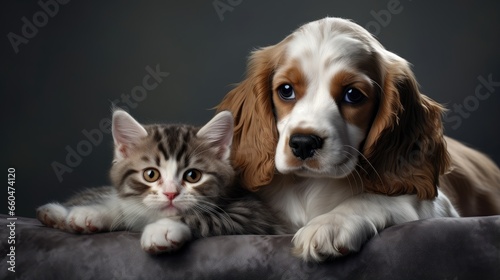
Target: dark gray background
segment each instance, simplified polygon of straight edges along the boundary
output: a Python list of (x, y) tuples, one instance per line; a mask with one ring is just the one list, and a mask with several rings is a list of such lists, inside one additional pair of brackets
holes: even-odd
[[(63, 175), (63, 181), (59, 182), (51, 166), (54, 161), (64, 164), (68, 145), (74, 149), (85, 137), (81, 130), (99, 129), (99, 120), (110, 117), (110, 102), (142, 84), (146, 66), (159, 64), (161, 70), (171, 74), (130, 112), (141, 122), (186, 122), (201, 125), (213, 115), (212, 109), (231, 88), (231, 84), (242, 81), (247, 57), (251, 49), (276, 43), (302, 24), (328, 16), (338, 16), (353, 19), (364, 27), (372, 22), (371, 31), (378, 31), (378, 38), (388, 49), (411, 61), (423, 92), (450, 108), (467, 100), (478, 107), (454, 130), (455, 121), (446, 123), (446, 133), (467, 143), (490, 155), (496, 162), (500, 162), (499, 132), (500, 110), (500, 86), (485, 100), (473, 103), (475, 89), (480, 83), (477, 77), (492, 75), (493, 81), (500, 81), (500, 1), (419, 1), (401, 0), (399, 12), (377, 30), (373, 29), (374, 14), (387, 9), (388, 1), (280, 1), (220, 0), (221, 3), (240, 3), (219, 17), (211, 1), (72, 1), (59, 7), (58, 13), (47, 22), (27, 44), (21, 44), (16, 55), (7, 37), (9, 31), (21, 35), (23, 16), (32, 21), (33, 15), (42, 8), (34, 1), (2, 1), (1, 16), (1, 69), (0, 81), (2, 126), (1, 149), (3, 172), (9, 167), (16, 167), (16, 215), (34, 216), (34, 209), (44, 203), (65, 198), (81, 188), (102, 185), (108, 182), (107, 173), (112, 157), (112, 139), (109, 133), (72, 172)], [(6, 186), (1, 195), (1, 213), (7, 213)], [(452, 110), (450, 116), (459, 116)]]

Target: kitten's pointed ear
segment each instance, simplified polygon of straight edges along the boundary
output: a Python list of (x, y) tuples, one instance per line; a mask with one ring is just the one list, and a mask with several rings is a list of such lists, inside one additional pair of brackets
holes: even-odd
[(218, 149), (218, 155), (221, 159), (225, 160), (229, 160), (232, 141), (233, 137), (234, 121), (232, 115), (229, 111), (224, 111), (219, 113), (214, 117), (204, 126), (198, 131), (197, 136), (198, 137), (206, 139), (211, 144)]
[(134, 145), (138, 144), (140, 140), (148, 135), (144, 127), (140, 124), (131, 116), (126, 112), (122, 110), (116, 110), (113, 112), (112, 129), (112, 133), (115, 145), (115, 158), (118, 159), (126, 158), (130, 150)]

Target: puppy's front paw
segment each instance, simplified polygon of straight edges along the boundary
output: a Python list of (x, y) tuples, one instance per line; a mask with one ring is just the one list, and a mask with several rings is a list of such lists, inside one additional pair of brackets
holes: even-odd
[(294, 253), (298, 256), (307, 261), (322, 261), (329, 257), (336, 257), (343, 256), (351, 252), (359, 251), (362, 245), (371, 237), (377, 233), (376, 227), (369, 220), (359, 216), (348, 216), (341, 214), (328, 213), (315, 218), (297, 232), (293, 238), (294, 249)]
[(66, 218), (68, 214), (68, 210), (63, 206), (57, 203), (50, 203), (39, 207), (36, 211), (36, 215), (37, 219), (45, 225), (49, 227), (53, 227), (54, 228), (63, 230), (67, 230)]
[(73, 231), (77, 233), (94, 233), (106, 230), (108, 228), (108, 224), (105, 220), (105, 214), (102, 209), (97, 209), (91, 206), (74, 206), (70, 211), (66, 220), (68, 227)]
[(172, 252), (177, 250), (182, 247), (183, 244), (191, 239), (191, 232), (187, 225), (175, 221), (164, 219), (148, 225), (147, 225), (142, 233), (141, 242), (142, 247), (147, 253), (156, 254), (166, 252)]

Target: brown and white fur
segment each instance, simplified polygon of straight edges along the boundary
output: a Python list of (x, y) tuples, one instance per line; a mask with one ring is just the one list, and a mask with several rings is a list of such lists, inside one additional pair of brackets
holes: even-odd
[[(257, 192), (275, 208), (296, 232), (293, 240), (295, 252), (305, 260), (321, 261), (330, 256), (340, 256), (353, 251), (358, 251), (365, 242), (379, 231), (391, 225), (427, 218), (500, 213), (500, 170), (486, 156), (444, 136), (441, 118), (445, 108), (419, 92), (417, 83), (407, 61), (384, 48), (369, 32), (353, 22), (337, 18), (326, 18), (304, 25), (277, 44), (253, 52), (249, 60), (246, 79), (228, 94), (218, 106), (218, 110), (230, 110), (235, 117), (235, 132), (232, 151), (233, 164), (239, 172), (241, 184)], [(436, 188), (439, 184), (447, 196)]]

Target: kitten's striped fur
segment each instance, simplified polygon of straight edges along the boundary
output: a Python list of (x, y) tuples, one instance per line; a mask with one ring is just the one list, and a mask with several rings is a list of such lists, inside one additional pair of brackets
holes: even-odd
[[(144, 230), (141, 241), (144, 249), (151, 252), (171, 251), (178, 248), (183, 242), (193, 238), (230, 234), (276, 234), (285, 233), (286, 229), (267, 206), (254, 195), (234, 184), (235, 173), (229, 162), (229, 153), (232, 136), (233, 120), (229, 112), (224, 112), (219, 114), (201, 129), (186, 125), (152, 125), (142, 126), (124, 111), (116, 111), (113, 115), (113, 135), (115, 143), (115, 158), (110, 173), (113, 186), (86, 190), (72, 198), (63, 204), (53, 203), (42, 206), (37, 211), (37, 217), (46, 225), (74, 232), (88, 233), (100, 231), (129, 229), (138, 231)], [(166, 232), (171, 233), (168, 238)]]

